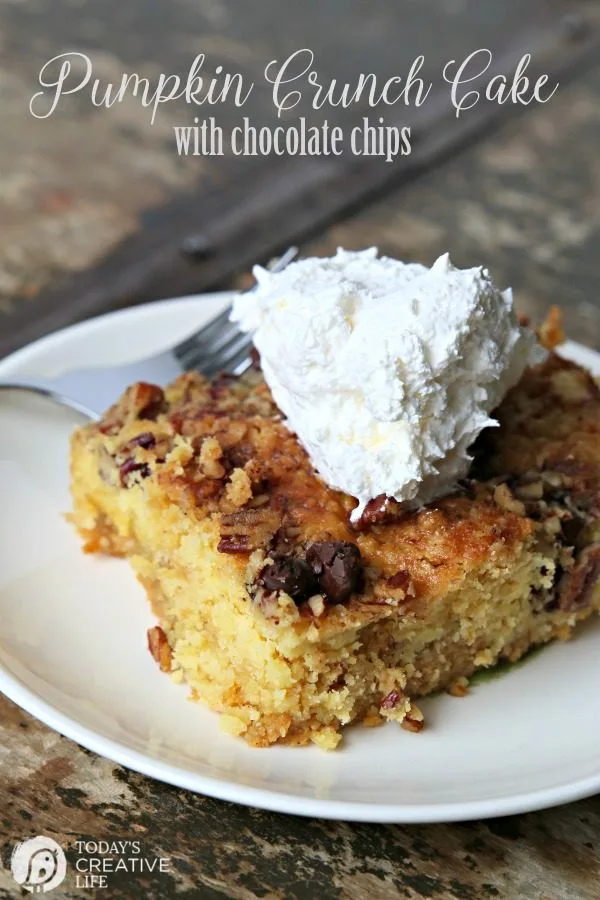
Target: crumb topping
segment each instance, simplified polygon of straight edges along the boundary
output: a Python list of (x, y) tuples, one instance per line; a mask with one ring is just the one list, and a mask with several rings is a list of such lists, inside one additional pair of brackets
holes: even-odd
[[(528, 371), (495, 413), (502, 427), (484, 431), (473, 447), (474, 462), (469, 478), (457, 485), (452, 495), (413, 512), (383, 495), (372, 500), (355, 526), (349, 521), (356, 499), (328, 487), (314, 470), (307, 454), (285, 425), (256, 364), (242, 378), (224, 374), (209, 382), (196, 373), (184, 374), (165, 390), (143, 383), (131, 386), (99, 422), (85, 428), (100, 443), (99, 468), (103, 481), (122, 490), (141, 489), (149, 478), (189, 516), (216, 520), (219, 531), (218, 551), (236, 557), (247, 567), (249, 595), (264, 609), (273, 607), (272, 598), (284, 595), (316, 619), (343, 605), (351, 612), (382, 605), (416, 611), (425, 598), (439, 595), (460, 582), (469, 563), (493, 557), (536, 534), (564, 549), (561, 564), (539, 605), (544, 609), (558, 602), (563, 609), (578, 607), (590, 592), (589, 586), (598, 576), (600, 550), (589, 550), (591, 525), (600, 517), (600, 467), (597, 460), (600, 429), (600, 389), (591, 377), (577, 366), (550, 354), (546, 362)], [(546, 341), (557, 338), (557, 320), (548, 320)]]

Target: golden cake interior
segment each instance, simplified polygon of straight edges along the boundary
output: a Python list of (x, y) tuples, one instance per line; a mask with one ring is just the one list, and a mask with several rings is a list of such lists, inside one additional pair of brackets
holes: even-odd
[(315, 473), (303, 448), (287, 429), (258, 369), (238, 378), (224, 375), (209, 383), (195, 373), (182, 376), (165, 390), (143, 383), (133, 385), (100, 421), (80, 429), (73, 435), (71, 464), (74, 510), (71, 517), (83, 537), (86, 551), (126, 556), (147, 591), (159, 624), (148, 633), (149, 647), (158, 664), (176, 680), (187, 682), (193, 696), (220, 713), (223, 727), (254, 745), (314, 742), (327, 749), (337, 746), (342, 726), (358, 720), (373, 726), (390, 718), (417, 732), (424, 724), (415, 699), (443, 688), (459, 693), (475, 669), (518, 658), (532, 646), (570, 635), (574, 625), (600, 607), (600, 391), (590, 374), (552, 354), (546, 362), (525, 374), (497, 411), (500, 427), (486, 430), (477, 442), (471, 475), (452, 495), (415, 513), (384, 497), (373, 498), (356, 528), (349, 521), (355, 500), (326, 486)]

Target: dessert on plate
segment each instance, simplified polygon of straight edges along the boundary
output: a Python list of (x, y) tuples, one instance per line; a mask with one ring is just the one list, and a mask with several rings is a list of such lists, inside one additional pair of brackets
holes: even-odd
[[(224, 374), (209, 382), (189, 372), (164, 389), (143, 382), (131, 386), (100, 420), (77, 430), (72, 441), (73, 520), (83, 537), (86, 551), (126, 556), (146, 590), (159, 623), (148, 632), (148, 647), (161, 669), (189, 685), (191, 695), (219, 712), (225, 729), (259, 747), (279, 742), (336, 747), (344, 725), (359, 720), (371, 726), (392, 719), (413, 732), (424, 727), (418, 698), (443, 688), (459, 694), (475, 669), (518, 658), (535, 645), (570, 637), (575, 624), (600, 608), (600, 389), (587, 371), (542, 348), (533, 331), (517, 322), (510, 292), (500, 292), (483, 269), (459, 270), (443, 256), (431, 268), (380, 257), (372, 250), (296, 262), (277, 275), (256, 268), (257, 289), (235, 300), (232, 317), (253, 337), (260, 359), (241, 377)], [(556, 322), (547, 324), (542, 343), (552, 345), (561, 338)]]

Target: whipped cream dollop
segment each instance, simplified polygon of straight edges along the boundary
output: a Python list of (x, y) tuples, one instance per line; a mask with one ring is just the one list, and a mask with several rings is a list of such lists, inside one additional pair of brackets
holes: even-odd
[(545, 357), (532, 331), (520, 327), (515, 316), (511, 290), (499, 291), (484, 268), (457, 269), (444, 254), (430, 268), (380, 256), (375, 248), (359, 252), (339, 250), (333, 258), (303, 258), (275, 275), (258, 266), (254, 270), (258, 288), (235, 299), (231, 318), (252, 335), (272, 396), (308, 453), (319, 475), (331, 486), (359, 499), (352, 516), (356, 521), (369, 500), (383, 495), (418, 505), (447, 494), (468, 471), (471, 460), (467, 450), (483, 428), (497, 424), (490, 414), (528, 367)]

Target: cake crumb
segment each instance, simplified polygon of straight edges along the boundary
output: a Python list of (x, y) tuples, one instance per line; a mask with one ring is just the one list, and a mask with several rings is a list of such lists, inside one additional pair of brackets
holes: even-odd
[(469, 680), (465, 677), (460, 677), (447, 688), (447, 693), (455, 697), (465, 697), (469, 692)]
[(311, 739), (320, 749), (327, 750), (335, 750), (343, 737), (337, 729), (330, 727), (326, 727), (311, 734)]
[(371, 712), (366, 715), (362, 720), (361, 724), (365, 727), (369, 728), (373, 728), (381, 726), (385, 721), (379, 713), (375, 712)]
[(549, 310), (546, 318), (538, 330), (538, 335), (540, 343), (546, 350), (552, 350), (565, 342), (566, 336), (563, 328), (562, 315), (561, 309), (554, 304)]
[(252, 497), (252, 483), (247, 473), (242, 468), (235, 468), (230, 475), (230, 479), (226, 487), (226, 498), (233, 506), (239, 508), (244, 506)]
[(219, 723), (222, 730), (233, 736), (241, 736), (247, 729), (247, 725), (243, 720), (235, 716), (227, 714), (221, 714)]
[(214, 437), (208, 437), (203, 440), (200, 450), (199, 461), (205, 475), (209, 477), (218, 479), (223, 477), (225, 473), (225, 469), (220, 461), (223, 454), (222, 448), (218, 440)]

